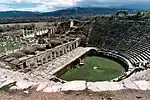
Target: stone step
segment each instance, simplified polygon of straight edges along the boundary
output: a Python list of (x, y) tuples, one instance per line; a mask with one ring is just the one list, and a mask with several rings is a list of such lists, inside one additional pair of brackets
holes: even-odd
[(140, 90), (150, 90), (150, 81), (140, 80), (138, 81), (134, 81), (134, 83), (138, 86)]
[(122, 83), (126, 89), (139, 89), (139, 88), (134, 82), (130, 80), (125, 80), (127, 81), (123, 81)]
[(119, 82), (87, 82), (87, 87), (90, 91), (91, 90), (95, 92), (108, 91), (113, 91), (118, 90), (125, 89), (123, 86), (123, 84)]

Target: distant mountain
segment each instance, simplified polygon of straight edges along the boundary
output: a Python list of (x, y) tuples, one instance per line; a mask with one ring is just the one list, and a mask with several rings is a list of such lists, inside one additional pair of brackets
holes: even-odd
[(150, 4), (148, 3), (137, 3), (133, 4), (130, 4), (122, 5), (114, 8), (122, 8), (135, 9), (139, 10), (150, 11)]
[(5, 12), (0, 12), (0, 18), (20, 18), (33, 17), (39, 16), (40, 13), (38, 12), (22, 11), (3, 11)]
[(117, 8), (107, 8), (91, 7), (73, 7), (75, 8), (71, 8), (60, 10), (59, 10), (52, 12), (43, 12), (45, 13), (38, 12), (22, 11), (10, 11), (0, 12), (0, 18), (20, 18), (35, 17), (39, 17), (54, 16), (56, 17), (61, 16), (69, 16), (84, 15), (95, 15), (110, 14), (114, 14), (116, 11), (121, 10), (128, 10), (130, 14), (131, 13), (132, 13), (136, 10), (131, 9)]
[(47, 12), (42, 14), (42, 16), (63, 16), (68, 15), (66, 16), (75, 15), (73, 16), (78, 15), (95, 15), (110, 14), (114, 14), (116, 11), (121, 10), (127, 10), (131, 13), (132, 13), (136, 10), (131, 9), (117, 8), (106, 8), (92, 7), (73, 7), (75, 8), (71, 8), (60, 10), (59, 10), (52, 12)]

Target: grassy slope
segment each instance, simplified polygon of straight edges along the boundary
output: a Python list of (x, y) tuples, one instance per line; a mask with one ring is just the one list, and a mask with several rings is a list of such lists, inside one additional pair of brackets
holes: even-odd
[[(10, 40), (4, 41), (0, 40), (0, 52), (5, 52), (5, 48), (6, 46), (8, 51), (9, 50), (18, 49), (19, 47), (20, 45), (21, 47), (21, 43), (18, 41), (8, 41)], [(6, 44), (6, 45), (5, 46), (5, 44)]]
[[(79, 68), (74, 68), (70, 70), (60, 77), (61, 78), (65, 80), (71, 81), (72, 80), (83, 80), (83, 79), (87, 81), (101, 81), (110, 80), (117, 77), (117, 76), (121, 75), (124, 70), (122, 66), (116, 62), (113, 61), (105, 58), (92, 56), (93, 57), (87, 57), (85, 60), (85, 65), (78, 69)], [(94, 69), (92, 68), (97, 67), (97, 69)]]

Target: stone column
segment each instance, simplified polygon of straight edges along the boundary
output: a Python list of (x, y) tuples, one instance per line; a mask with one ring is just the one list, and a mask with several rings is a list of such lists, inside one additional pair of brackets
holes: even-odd
[(41, 58), (41, 63), (43, 66), (43, 56), (39, 57)]
[(22, 65), (18, 66), (23, 70), (24, 70), (24, 66)]
[(58, 57), (56, 55), (56, 51), (54, 51), (54, 58)]
[(52, 28), (50, 26), (49, 30), (50, 28), (50, 34), (52, 34)]
[(60, 56), (60, 50), (61, 52), (60, 48), (58, 51), (57, 49), (58, 55), (59, 58)]
[(70, 47), (69, 45), (70, 48), (70, 52), (72, 49), (72, 44), (70, 44)]
[(33, 65), (31, 66), (30, 67), (30, 68), (34, 67), (34, 61), (35, 61), (34, 58), (30, 59), (29, 63), (30, 61), (30, 65)]
[(54, 27), (52, 27), (53, 33), (54, 35)]
[(73, 49), (75, 49), (75, 43), (72, 44)]
[(52, 35), (54, 33), (53, 30), (53, 28), (51, 28), (52, 32)]
[(26, 36), (26, 30), (24, 30), (24, 39)]
[(50, 34), (51, 34), (48, 28), (48, 36), (50, 39)]
[(36, 35), (36, 31), (34, 27), (33, 31), (34, 29), (33, 33), (35, 38)]
[(72, 21), (71, 19), (70, 27), (73, 27), (74, 25), (73, 19)]
[(65, 53), (67, 53), (68, 48), (66, 46), (64, 49)]
[(43, 34), (45, 34), (45, 30), (43, 28)]
[(27, 68), (31, 68), (30, 64), (27, 60), (26, 62)]
[(55, 34), (55, 27), (53, 27), (53, 34)]
[(25, 37), (25, 34), (24, 29), (22, 29), (23, 37)]
[(76, 43), (75, 41), (74, 46), (76, 49)]
[(79, 44), (77, 40), (76, 42), (76, 46), (77, 48)]
[(39, 34), (40, 36), (41, 34), (41, 30), (38, 30)]
[(57, 30), (57, 29), (58, 28), (54, 27), (56, 33)]
[(36, 68), (38, 67), (37, 60), (37, 58), (34, 59), (34, 64)]
[(48, 54), (49, 53), (45, 54), (46, 64), (48, 61)]
[(50, 52), (50, 60), (52, 60), (53, 59), (52, 52), (51, 50)]
[(41, 28), (41, 36), (43, 34), (43, 30)]
[(36, 28), (34, 28), (34, 34), (36, 37), (37, 33)]
[(52, 32), (52, 28), (50, 28), (50, 34), (54, 33)]
[(65, 53), (64, 50), (66, 49), (62, 48), (62, 55), (66, 54)]

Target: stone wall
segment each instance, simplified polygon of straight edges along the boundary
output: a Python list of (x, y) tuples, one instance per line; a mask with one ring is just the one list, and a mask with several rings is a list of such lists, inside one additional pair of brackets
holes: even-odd
[(56, 47), (42, 52), (37, 54), (38, 55), (33, 56), (23, 60), (24, 61), (20, 61), (24, 63), (20, 63), (22, 64), (18, 66), (23, 69), (28, 69), (37, 68), (39, 66), (44, 66), (50, 61), (56, 58), (56, 57), (60, 57), (62, 55), (66, 54), (66, 53), (71, 51), (76, 48), (80, 45), (81, 40), (79, 38), (74, 41), (64, 44), (61, 45)]
[(53, 26), (49, 27), (48, 27), (40, 29), (37, 29), (33, 30), (35, 29), (31, 30), (22, 30), (23, 36), (24, 38), (28, 38), (37, 36), (47, 34), (48, 32), (48, 37), (50, 37), (50, 35), (55, 33), (57, 31), (57, 27)]

